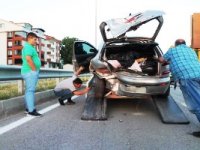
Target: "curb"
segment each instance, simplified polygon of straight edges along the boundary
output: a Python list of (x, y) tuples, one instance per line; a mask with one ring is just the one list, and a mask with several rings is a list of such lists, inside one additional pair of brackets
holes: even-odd
[[(25, 109), (24, 106), (24, 96), (20, 96), (18, 97), (13, 98), (6, 100), (4, 100), (0, 101), (0, 118), (4, 118), (8, 116), (9, 115), (18, 113), (18, 112), (23, 110)], [(44, 91), (35, 93), (36, 101), (35, 100), (36, 105), (42, 103), (53, 100), (53, 98), (57, 98), (56, 97), (53, 91), (54, 90), (46, 90), (48, 91)]]

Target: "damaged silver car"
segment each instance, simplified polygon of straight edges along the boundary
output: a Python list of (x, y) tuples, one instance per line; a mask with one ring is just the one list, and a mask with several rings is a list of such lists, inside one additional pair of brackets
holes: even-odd
[[(134, 98), (146, 96), (154, 96), (152, 95), (167, 97), (170, 91), (170, 79), (169, 75), (170, 73), (168, 64), (161, 64), (153, 58), (162, 56), (163, 53), (159, 45), (155, 40), (163, 24), (163, 11), (146, 11), (142, 13), (132, 14), (125, 18), (112, 19), (101, 23), (100, 26), (100, 30), (103, 40), (103, 44), (98, 50), (93, 46), (87, 42), (83, 41), (77, 41), (74, 43), (73, 62), (75, 72), (79, 67), (84, 66), (82, 73), (92, 73), (93, 77), (90, 82), (95, 93), (94, 98)], [(143, 34), (149, 35), (147, 37)], [(89, 93), (88, 96), (92, 96)]]

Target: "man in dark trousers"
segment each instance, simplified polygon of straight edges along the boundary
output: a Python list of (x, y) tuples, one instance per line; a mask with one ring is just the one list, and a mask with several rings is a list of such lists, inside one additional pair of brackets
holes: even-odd
[(54, 92), (56, 96), (61, 97), (58, 100), (60, 104), (61, 105), (65, 105), (64, 102), (65, 99), (68, 99), (67, 103), (65, 104), (70, 105), (75, 104), (75, 102), (71, 100), (71, 97), (74, 95), (82, 95), (88, 92), (90, 89), (91, 88), (87, 87), (83, 89), (82, 86), (82, 81), (81, 79), (76, 77), (77, 76), (73, 76), (73, 77), (66, 79), (62, 81), (54, 88)]
[[(186, 44), (185, 40), (181, 39), (179, 39), (175, 41), (175, 46), (174, 48), (170, 48), (163, 57), (159, 57), (158, 60), (159, 62), (164, 63), (168, 62), (170, 65), (170, 69), (174, 78), (174, 80), (179, 82), (182, 93), (189, 110), (194, 114), (195, 114), (199, 122), (200, 122), (200, 63), (196, 54), (194, 50), (186, 45)], [(200, 131), (196, 132), (191, 133), (196, 137), (200, 137)]]

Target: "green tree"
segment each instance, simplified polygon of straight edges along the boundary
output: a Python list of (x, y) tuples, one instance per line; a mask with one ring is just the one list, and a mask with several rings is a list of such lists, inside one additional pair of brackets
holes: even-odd
[(74, 41), (78, 40), (78, 38), (76, 38), (72, 37), (74, 38), (66, 37), (62, 40), (62, 44), (61, 51), (60, 50), (61, 57), (62, 59), (64, 64), (72, 64), (72, 59), (73, 47)]

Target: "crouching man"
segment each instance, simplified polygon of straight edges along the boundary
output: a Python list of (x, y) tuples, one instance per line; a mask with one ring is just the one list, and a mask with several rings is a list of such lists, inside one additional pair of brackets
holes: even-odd
[(60, 104), (61, 105), (65, 105), (64, 100), (68, 100), (66, 104), (68, 105), (72, 105), (76, 103), (70, 99), (73, 97), (71, 96), (76, 95), (82, 95), (88, 92), (90, 89), (89, 87), (83, 88), (82, 85), (82, 80), (80, 78), (76, 78), (74, 75), (73, 77), (66, 79), (62, 81), (54, 88), (54, 92), (56, 96), (61, 97), (58, 100)]

